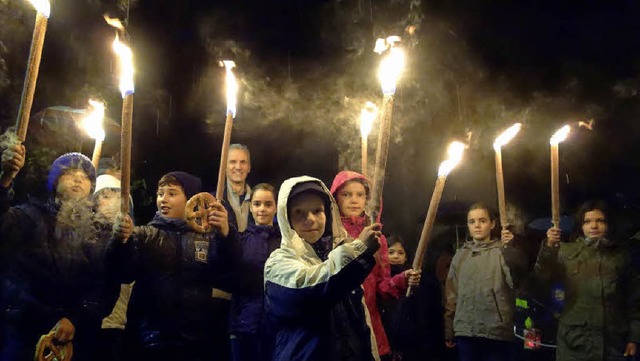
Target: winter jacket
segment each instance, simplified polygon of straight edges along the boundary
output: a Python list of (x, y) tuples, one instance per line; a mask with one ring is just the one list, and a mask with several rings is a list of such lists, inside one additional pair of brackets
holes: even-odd
[(238, 235), (238, 239), (232, 241), (234, 254), (230, 257), (237, 261), (234, 268), (237, 270), (235, 279), (236, 281), (232, 292), (229, 330), (231, 334), (257, 334), (263, 331), (264, 321), (263, 301), (264, 297), (264, 266), (267, 259), (272, 252), (280, 246), (281, 238), (278, 226), (269, 226), (250, 224), (246, 230)]
[[(113, 239), (108, 259), (110, 270), (118, 274), (120, 283), (135, 282), (129, 303), (125, 333), (134, 345), (143, 348), (159, 347), (180, 348), (187, 342), (208, 342), (208, 338), (214, 331), (211, 326), (218, 315), (213, 312), (213, 300), (211, 296), (211, 290), (214, 284), (210, 265), (218, 261), (216, 256), (225, 242), (218, 232), (203, 234), (193, 232), (182, 219), (168, 219), (157, 214), (148, 225), (135, 227), (132, 237), (125, 243)], [(235, 237), (235, 229), (231, 226), (228, 237)]]
[(587, 246), (582, 237), (571, 243), (561, 243), (559, 248), (548, 248), (545, 240), (540, 250), (535, 268), (537, 274), (549, 280), (561, 280), (565, 287), (565, 306), (559, 318), (556, 355), (556, 359), (560, 361), (579, 360), (583, 361), (624, 360), (623, 353), (628, 342), (640, 343), (640, 281), (637, 271), (630, 267), (630, 257), (627, 249), (616, 243), (602, 243), (598, 245)]
[[(363, 298), (362, 283), (375, 264), (372, 250), (359, 240), (351, 240), (340, 222), (338, 209), (331, 195), (331, 208), (325, 210), (329, 231), (315, 244), (323, 244), (328, 241), (330, 253), (317, 252), (294, 231), (288, 221), (287, 204), (289, 193), (296, 184), (311, 181), (322, 183), (314, 178), (304, 176), (286, 180), (280, 188), (278, 203), (278, 221), (282, 235), (281, 248), (273, 252), (265, 264), (265, 303), (267, 314), (276, 328), (276, 342), (273, 360), (379, 360), (374, 337), (370, 330), (369, 316)], [(318, 253), (325, 256), (318, 258)], [(330, 194), (324, 186), (325, 193)]]
[(513, 263), (510, 259), (515, 256), (511, 244), (505, 248), (499, 240), (494, 240), (487, 242), (473, 240), (466, 242), (454, 255), (449, 271), (445, 288), (446, 301), (445, 310), (445, 339), (453, 340), (453, 336), (479, 337), (497, 340), (509, 341), (513, 339), (514, 311), (515, 296), (514, 291), (514, 282), (509, 265)]
[[(388, 298), (398, 298), (407, 290), (407, 281), (404, 272), (391, 277), (388, 259), (388, 247), (386, 239), (383, 235), (380, 239), (380, 248), (376, 257), (376, 264), (371, 272), (364, 281), (363, 285), (366, 304), (370, 314), (372, 326), (376, 339), (379, 355), (386, 355), (391, 351), (388, 339), (382, 322), (377, 303), (377, 297)], [(369, 224), (368, 216), (364, 215), (360, 217), (342, 217), (342, 222), (350, 237), (357, 238), (364, 228)], [(365, 176), (358, 173), (350, 171), (341, 171), (335, 178), (332, 184), (331, 192), (334, 196), (338, 189), (347, 182), (356, 179), (362, 179), (368, 182)]]
[(11, 208), (10, 190), (0, 187), (0, 262), (2, 269), (2, 305), (10, 332), (8, 342), (25, 348), (21, 350), (4, 350), (5, 359), (21, 359), (27, 354), (32, 358), (33, 348), (41, 335), (46, 334), (63, 317), (69, 318), (77, 329), (76, 346), (78, 360), (87, 358), (85, 351), (92, 348), (87, 343), (93, 341), (89, 335), (94, 335), (99, 331), (101, 319), (107, 315), (115, 300), (109, 293), (105, 262), (106, 242), (100, 242), (100, 229), (93, 221), (93, 211), (89, 202), (67, 203), (62, 207), (53, 200), (43, 203), (33, 200)]

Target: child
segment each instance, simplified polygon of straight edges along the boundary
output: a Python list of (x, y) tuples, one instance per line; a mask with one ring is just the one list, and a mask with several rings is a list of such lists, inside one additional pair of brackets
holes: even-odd
[(247, 361), (270, 360), (272, 347), (271, 338), (267, 333), (263, 308), (264, 286), (264, 268), (265, 262), (271, 253), (280, 246), (281, 239), (280, 230), (274, 223), (274, 217), (276, 213), (276, 190), (271, 184), (261, 183), (252, 188), (250, 199), (250, 211), (256, 224), (250, 223), (245, 231), (239, 234), (238, 239), (233, 241), (235, 248), (233, 257), (237, 262), (238, 275), (235, 279), (235, 284), (231, 300), (230, 329), (232, 356), (234, 361)]
[(211, 290), (212, 286), (210, 264), (216, 261), (216, 246), (228, 237), (235, 237), (233, 228), (229, 228), (226, 209), (218, 202), (211, 203), (208, 215), (208, 222), (216, 231), (207, 234), (196, 233), (189, 228), (185, 220), (185, 208), (187, 200), (201, 190), (201, 182), (199, 178), (184, 172), (171, 172), (164, 175), (158, 183), (156, 216), (148, 225), (135, 227), (127, 214), (114, 227), (114, 241), (110, 258), (111, 270), (118, 273), (122, 283), (137, 282), (133, 289), (127, 313), (127, 324), (125, 335), (128, 345), (132, 347), (131, 360), (195, 360), (216, 359), (219, 351), (212, 345), (217, 335), (212, 326), (217, 315), (212, 310)]
[(105, 275), (102, 258), (104, 246), (97, 241), (93, 220), (92, 203), (88, 197), (95, 184), (95, 171), (89, 159), (80, 153), (67, 153), (56, 159), (51, 166), (46, 187), (51, 197), (44, 203), (32, 199), (28, 203), (10, 207), (13, 180), (24, 165), (26, 151), (23, 145), (15, 145), (2, 152), (2, 173), (0, 177), (0, 242), (3, 272), (3, 306), (8, 324), (7, 339), (1, 355), (1, 360), (24, 360), (33, 358), (33, 352), (40, 336), (47, 333), (53, 328), (55, 342), (63, 343), (74, 341), (75, 354), (74, 360), (97, 360), (100, 356), (97, 340), (101, 320), (108, 312), (108, 304), (105, 292)]
[(551, 227), (547, 232), (547, 238), (542, 244), (535, 267), (536, 273), (549, 280), (561, 280), (565, 285), (564, 306), (559, 319), (556, 354), (556, 360), (622, 360), (626, 357), (632, 358), (638, 354), (637, 345), (640, 340), (640, 278), (636, 269), (632, 268), (629, 250), (611, 238), (611, 220), (608, 208), (605, 203), (591, 201), (583, 204), (576, 215), (575, 232), (570, 243), (560, 243), (560, 228)]
[[(112, 231), (113, 225), (120, 210), (121, 183), (118, 177), (111, 174), (102, 174), (96, 178), (96, 188), (93, 196), (96, 210), (94, 219), (99, 233), (99, 242), (103, 242), (107, 243), (112, 237)], [(107, 346), (105, 354), (109, 355), (108, 360), (115, 361), (121, 359), (123, 331), (126, 324), (126, 313), (133, 283), (127, 284), (114, 283), (110, 282), (108, 285), (113, 287), (110, 293), (118, 297), (110, 314), (102, 320), (102, 335)], [(132, 201), (129, 208), (133, 209)]]
[(363, 292), (360, 286), (375, 264), (374, 253), (379, 249), (380, 225), (376, 224), (366, 227), (356, 240), (350, 239), (340, 222), (337, 207), (328, 190), (319, 179), (304, 176), (285, 180), (280, 189), (278, 203), (278, 222), (282, 235), (281, 248), (274, 251), (265, 264), (265, 304), (269, 319), (275, 323), (276, 339), (273, 361), (296, 360), (373, 360), (378, 358), (375, 340), (370, 330), (366, 309), (363, 305)]
[(446, 283), (445, 332), (446, 347), (453, 348), (456, 344), (460, 361), (477, 360), (508, 360), (510, 351), (510, 342), (513, 338), (513, 318), (515, 297), (512, 271), (509, 266), (512, 262), (509, 243), (513, 238), (513, 234), (507, 230), (503, 230), (501, 240), (491, 239), (491, 232), (496, 226), (495, 216), (488, 207), (480, 203), (472, 205), (467, 215), (467, 224), (471, 240), (466, 242), (456, 253), (452, 261)]
[[(407, 285), (418, 286), (420, 278), (420, 271), (408, 269), (392, 278), (388, 261), (386, 237), (381, 236), (380, 243), (380, 251), (376, 258), (376, 265), (363, 284), (366, 304), (369, 312), (380, 356), (384, 357), (390, 355), (391, 349), (380, 316), (377, 304), (377, 294), (383, 298), (398, 298), (406, 291)], [(332, 183), (331, 192), (338, 204), (342, 223), (351, 237), (357, 237), (368, 224), (369, 219), (365, 212), (366, 203), (370, 198), (370, 183), (362, 174), (350, 171), (342, 171), (336, 175)]]
[[(397, 360), (402, 359), (402, 332), (407, 326), (406, 315), (402, 313), (401, 304), (402, 299), (394, 298), (385, 298), (379, 297), (378, 302), (382, 324), (388, 338), (391, 351)], [(393, 236), (388, 239), (388, 258), (390, 266), (390, 276), (393, 277), (403, 273), (410, 268), (407, 264), (407, 255), (402, 240), (398, 237)]]

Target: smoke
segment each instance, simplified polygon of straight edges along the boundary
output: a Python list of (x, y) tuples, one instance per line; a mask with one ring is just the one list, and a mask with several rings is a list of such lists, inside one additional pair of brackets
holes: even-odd
[(18, 138), (15, 132), (15, 127), (9, 127), (0, 137), (0, 150), (4, 151), (8, 149), (11, 153), (11, 156), (14, 156), (10, 150), (21, 143)]
[(93, 223), (94, 212), (93, 211), (93, 203), (90, 199), (86, 198), (81, 200), (69, 199), (62, 201), (56, 219), (56, 239), (64, 239), (64, 235), (68, 235), (69, 229), (77, 238), (89, 243), (96, 243), (96, 232)]

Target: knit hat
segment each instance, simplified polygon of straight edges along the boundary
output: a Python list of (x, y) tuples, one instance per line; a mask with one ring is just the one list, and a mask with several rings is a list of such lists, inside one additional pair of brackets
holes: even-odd
[(96, 179), (96, 171), (90, 159), (81, 153), (74, 152), (72, 153), (67, 153), (59, 157), (52, 163), (48, 176), (47, 185), (47, 189), (50, 193), (54, 193), (56, 188), (59, 177), (68, 169), (80, 169), (85, 173), (92, 182), (92, 186), (95, 185)]
[(165, 174), (165, 176), (172, 176), (176, 178), (180, 183), (185, 193), (187, 200), (194, 196), (196, 194), (201, 192), (202, 187), (202, 183), (200, 178), (185, 172), (180, 171), (176, 171)]
[(112, 175), (106, 174), (105, 174), (98, 176), (96, 179), (96, 185), (94, 193), (98, 193), (100, 190), (108, 188), (119, 189), (121, 188), (121, 182), (119, 179)]

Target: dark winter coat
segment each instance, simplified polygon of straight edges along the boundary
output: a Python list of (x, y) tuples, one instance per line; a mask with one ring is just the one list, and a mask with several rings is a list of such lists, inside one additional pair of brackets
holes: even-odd
[(9, 190), (0, 187), (0, 250), (2, 269), (3, 308), (10, 333), (8, 342), (17, 347), (7, 359), (23, 357), (19, 354), (32, 356), (33, 349), (40, 335), (46, 334), (63, 317), (69, 318), (76, 328), (76, 347), (79, 359), (83, 357), (84, 347), (99, 330), (101, 321), (109, 312), (115, 301), (116, 295), (110, 295), (105, 267), (105, 256), (107, 245), (100, 237), (101, 227), (96, 227), (92, 219), (93, 214), (90, 203), (78, 204), (73, 220), (70, 215), (60, 211), (60, 205), (52, 200), (45, 203), (34, 201), (13, 207), (9, 206), (11, 199)]
[(540, 250), (535, 268), (537, 273), (544, 278), (558, 280), (565, 284), (565, 305), (559, 320), (556, 357), (558, 361), (585, 361), (624, 360), (623, 353), (628, 342), (640, 343), (640, 279), (637, 271), (630, 266), (630, 256), (628, 250), (615, 243), (603, 243), (589, 246), (585, 244), (584, 239), (580, 238), (570, 243), (561, 243), (559, 248), (548, 248), (545, 240)]
[(236, 271), (235, 284), (232, 293), (229, 330), (231, 334), (257, 334), (264, 329), (264, 266), (267, 259), (272, 252), (280, 246), (281, 238), (280, 231), (277, 225), (269, 226), (250, 224), (244, 232), (240, 233), (237, 240), (233, 240), (233, 257), (236, 261), (235, 267)]
[[(278, 221), (282, 234), (282, 247), (272, 253), (265, 265), (265, 305), (269, 319), (276, 324), (276, 342), (273, 359), (277, 361), (294, 360), (379, 360), (374, 336), (371, 331), (368, 313), (363, 298), (362, 283), (375, 264), (374, 251), (358, 240), (350, 239), (340, 221), (338, 209), (334, 202), (325, 211), (330, 232), (315, 244), (328, 244), (330, 252), (317, 251), (308, 243), (298, 236), (289, 223), (287, 213), (287, 201), (291, 190), (296, 184), (310, 181), (321, 182), (317, 179), (304, 176), (284, 181), (279, 193), (278, 208)], [(328, 196), (329, 191), (323, 187)]]
[[(185, 221), (180, 219), (168, 219), (156, 214), (155, 218), (146, 226), (135, 227), (132, 237), (124, 244), (114, 240), (109, 253), (109, 261), (110, 269), (118, 273), (120, 283), (135, 282), (128, 308), (126, 334), (138, 346), (144, 348), (160, 347), (179, 348), (190, 342), (208, 342), (208, 337), (215, 331), (210, 328), (217, 316), (213, 310), (211, 291), (214, 284), (210, 265), (216, 262), (219, 246), (224, 243), (218, 233), (198, 234), (189, 229)], [(235, 229), (231, 227), (229, 237), (235, 237)]]

